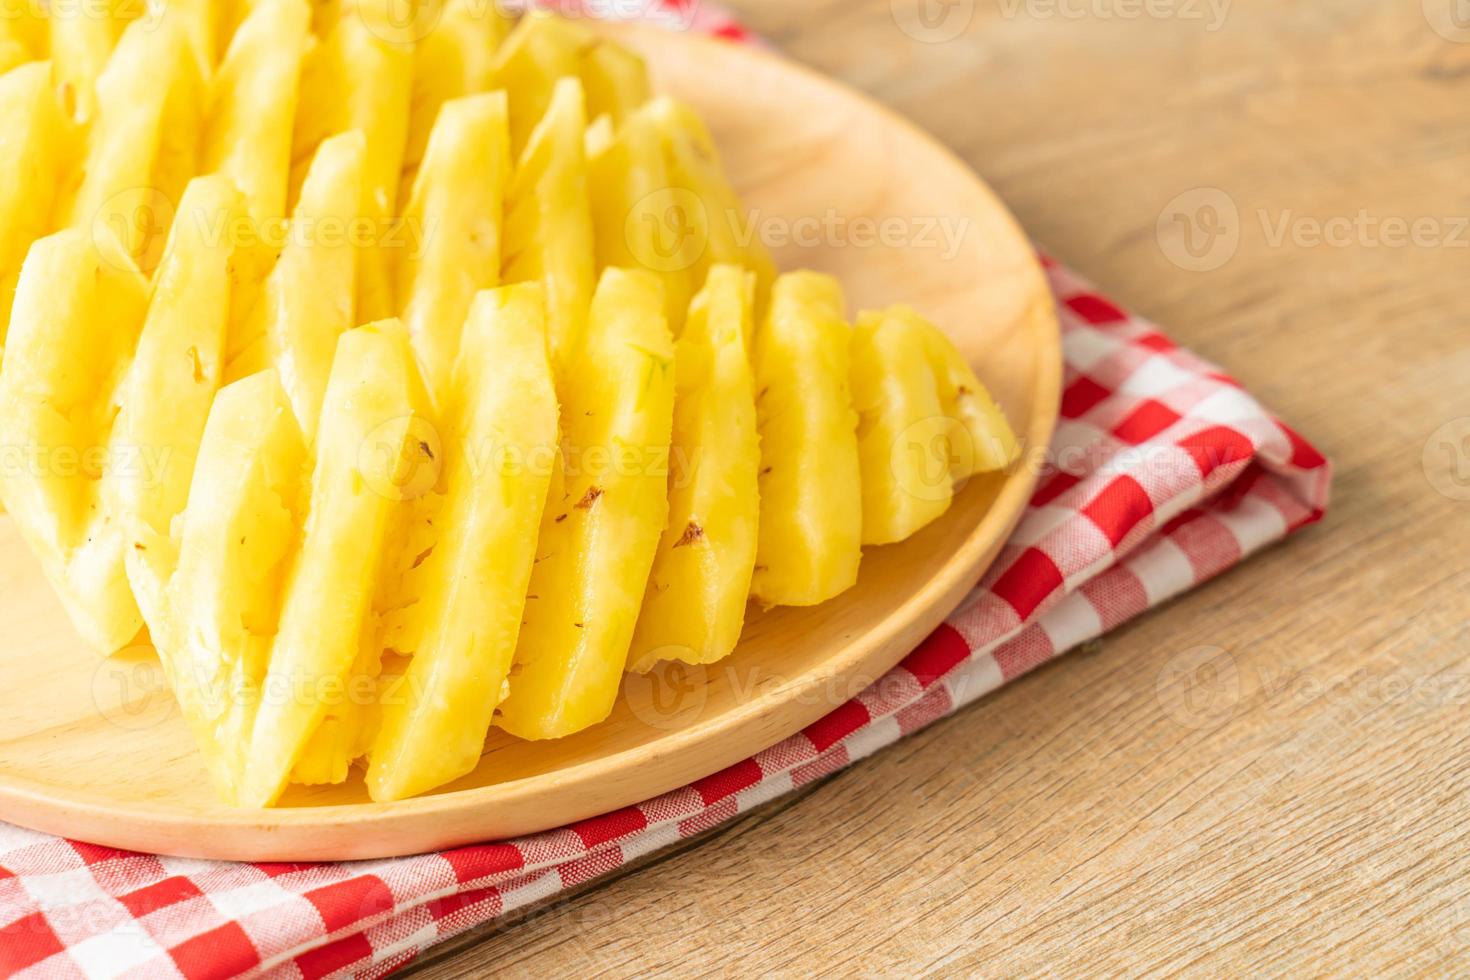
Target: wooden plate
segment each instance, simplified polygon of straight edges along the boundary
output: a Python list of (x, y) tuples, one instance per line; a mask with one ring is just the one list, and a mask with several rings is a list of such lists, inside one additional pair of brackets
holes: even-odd
[(6, 623), (0, 673), (0, 819), (101, 844), (176, 855), (249, 860), (352, 859), (406, 854), (543, 830), (644, 800), (735, 763), (810, 724), (890, 669), (951, 610), (991, 562), (1023, 510), (1056, 419), (1061, 371), (1059, 332), (1047, 288), (1030, 246), (1011, 216), (974, 174), (931, 139), (876, 105), (832, 82), (764, 53), (726, 43), (620, 27), (619, 35), (649, 56), (659, 87), (694, 104), (709, 121), (736, 182), (783, 268), (812, 267), (841, 277), (854, 309), (903, 300), (934, 318), (963, 348), (1025, 439), (1028, 451), (1016, 472), (972, 482), (944, 518), (903, 544), (869, 551), (857, 587), (822, 607), (755, 612), (737, 654), (719, 665), (629, 679), (612, 719), (574, 738), (526, 744), (493, 732), (478, 770), (437, 794), (392, 804), (371, 804), (359, 777), (340, 787), (292, 790), (281, 807), (268, 811), (233, 810), (217, 803), (150, 647), (136, 647), (103, 661), (82, 647), (7, 518), (0, 518), (0, 622)]

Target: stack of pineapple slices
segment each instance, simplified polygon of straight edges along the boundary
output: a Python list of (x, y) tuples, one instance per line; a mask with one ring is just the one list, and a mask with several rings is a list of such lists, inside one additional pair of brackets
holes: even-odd
[(513, 27), (473, 0), (426, 0), (413, 18), (391, 17), (382, 0), (173, 1), (139, 19), (66, 17), (0, 23), (0, 281), (14, 289), (0, 374), (0, 440), (14, 459), (0, 482), (4, 503), (87, 642), (107, 654), (148, 630), (219, 791), (236, 805), (269, 806), (292, 783), (340, 782), (363, 759), (371, 796), (386, 801), (432, 790), (471, 771), (492, 725), (524, 738), (565, 737), (608, 716), (625, 670), (645, 671), (661, 660), (713, 663), (736, 647), (750, 597), (765, 605), (814, 605), (855, 583), (863, 546), (900, 541), (943, 514), (958, 482), (1011, 463), (1019, 450), (1010, 429), (961, 356), (938, 330), (902, 306), (848, 324), (838, 283), (814, 272), (776, 276), (768, 255), (741, 230), (740, 208), (702, 123), (688, 107), (650, 94), (636, 55), (558, 19), (533, 14)]

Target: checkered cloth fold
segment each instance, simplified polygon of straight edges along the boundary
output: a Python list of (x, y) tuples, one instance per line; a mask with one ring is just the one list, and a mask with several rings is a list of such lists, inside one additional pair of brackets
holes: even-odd
[[(136, 854), (62, 839), (0, 824), (0, 974), (35, 978), (104, 977), (381, 976), (403, 966), (437, 942), (597, 877), (844, 767), (941, 718), (1029, 670), (1206, 580), (1323, 515), (1331, 471), (1325, 458), (1218, 369), (1175, 345), (1153, 325), (1128, 315), (1057, 264), (1044, 260), (1062, 318), (1066, 375), (1060, 423), (1038, 491), (1013, 538), (982, 582), (947, 620), (881, 681), (800, 733), (736, 765), (646, 803), (531, 837), (402, 859), (334, 864), (237, 864)], [(734, 24), (704, 10), (705, 27), (738, 37)]]

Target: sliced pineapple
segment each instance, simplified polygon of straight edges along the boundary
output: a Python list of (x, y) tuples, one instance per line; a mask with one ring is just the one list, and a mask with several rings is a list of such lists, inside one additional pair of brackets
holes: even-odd
[(227, 801), (238, 804), (253, 723), (259, 708), (292, 557), (298, 546), (308, 462), (306, 450), (290, 406), (274, 372), (268, 370), (224, 388), (217, 394), (204, 431), (187, 504), (177, 524), (176, 557), (169, 553), (167, 540), (146, 553), (156, 576), (169, 577), (165, 618), (151, 633), (163, 666), (216, 786)]
[(301, 83), (301, 99), (293, 139), (292, 200), (296, 197), (318, 144), (328, 136), (355, 129), (362, 130), (366, 141), (363, 194), (359, 215), (367, 229), (360, 254), (357, 305), (359, 323), (393, 315), (394, 308), (390, 253), (408, 244), (393, 220), (408, 130), (414, 68), (412, 47), (386, 40), (358, 17), (343, 17), (305, 59)]
[(48, 12), (38, 4), (10, 0), (0, 19), (0, 62), (6, 70), (37, 60), (48, 58)]
[(652, 93), (646, 64), (640, 56), (619, 44), (599, 38), (581, 50), (579, 73), (586, 89), (588, 117), (595, 120), (605, 115), (618, 125), (622, 125), (636, 109), (648, 101)]
[(667, 481), (674, 392), (673, 342), (664, 319), (660, 282), (648, 272), (611, 269), (604, 272), (593, 300), (585, 340), (558, 381), (561, 403), (561, 468), (548, 497), (508, 697), (500, 706), (498, 726), (522, 738), (552, 738), (570, 734), (606, 718), (615, 701), (648, 577), (668, 515)]
[(755, 368), (761, 448), (759, 547), (752, 592), (767, 605), (812, 606), (833, 597), (855, 584), (861, 556), (862, 503), (856, 417), (848, 384), (851, 332), (845, 321), (843, 293), (835, 278), (811, 272), (798, 272), (780, 276), (773, 287), (768, 315), (755, 340)]
[(145, 621), (154, 630), (163, 619), (166, 578), (156, 574), (146, 552), (169, 539), (173, 518), (185, 508), (204, 425), (221, 379), (230, 301), (230, 262), (233, 250), (229, 235), (217, 235), (218, 222), (232, 222), (243, 214), (243, 198), (229, 179), (220, 175), (197, 178), (189, 184), (177, 211), (155, 282), (116, 424), (120, 444), (147, 456), (148, 467), (118, 472), (116, 493), (133, 546), (127, 550), (127, 574)]
[(495, 76), (495, 53), (510, 28), (510, 22), (496, 5), (476, 0), (449, 0), (443, 7), (433, 28), (415, 48), (410, 124), (404, 156), (400, 200), (408, 200), (415, 174), (423, 158), (441, 106), (450, 100), (488, 90), (493, 87)]
[(67, 124), (54, 94), (51, 62), (33, 62), (0, 75), (0, 118), (7, 120), (7, 138), (0, 140), (0, 351), (4, 346), (10, 314), (10, 302), (25, 254), (34, 240), (46, 233), (51, 223), (56, 189), (55, 175), (61, 170), (68, 139)]
[(202, 141), (200, 163), (204, 173), (220, 172), (229, 177), (243, 193), (250, 217), (258, 224), (285, 216), (291, 160), (293, 123), (298, 103), (299, 74), (309, 38), (310, 12), (304, 0), (257, 0), (231, 40), (219, 70), (210, 81), (209, 116)]
[(538, 284), (526, 284), (480, 293), (467, 320), (448, 422), (444, 525), (448, 532), (418, 571), (426, 584), (412, 612), (419, 622), (408, 670), (384, 698), (382, 725), (372, 750), (366, 784), (375, 800), (393, 800), (420, 793), (470, 772), (477, 762), (515, 652), (556, 445), (557, 404), (546, 350), (544, 292)]
[(578, 347), (593, 289), (594, 265), (593, 233), (588, 200), (584, 138), (586, 125), (583, 90), (579, 81), (568, 78), (557, 82), (550, 105), (519, 160), (507, 194), (504, 234), (503, 279), (508, 283), (542, 280), (547, 290), (549, 336), (555, 364), (562, 365)]
[(944, 513), (949, 508), (956, 483), (977, 473), (1001, 469), (1013, 462), (1020, 448), (1002, 414), (960, 354), (940, 331), (908, 307), (899, 306), (861, 315), (854, 333), (852, 353), (852, 395), (860, 417), (859, 438), (862, 475), (863, 544), (876, 545), (902, 541)]
[(81, 182), (69, 206), (70, 224), (83, 229), (105, 229), (118, 238), (143, 271), (150, 272), (161, 254), (171, 209), (195, 167), (195, 147), (203, 121), (202, 86), (187, 32), (181, 20), (167, 12), (156, 22), (136, 20), (125, 30), (97, 83), (97, 117), (90, 131)]
[(58, 87), (63, 103), (77, 122), (90, 122), (95, 115), (97, 106), (96, 87), (126, 22), (119, 9), (128, 5), (127, 0), (104, 0), (97, 4), (60, 4), (45, 17), (48, 33), (47, 46), (55, 66)]
[(319, 145), (288, 228), (285, 247), (266, 281), (253, 333), (260, 333), (309, 444), (314, 441), (319, 415), (340, 336), (355, 324), (358, 251), (351, 240), (349, 226), (362, 196), (365, 142), (361, 132), (351, 131), (327, 139)]
[(550, 109), (561, 80), (578, 76), (581, 50), (592, 44), (592, 38), (585, 30), (547, 11), (532, 10), (521, 18), (499, 49), (495, 69), (497, 84), (509, 94), (511, 144), (513, 153), (519, 156), (532, 141), (532, 135)]
[(130, 642), (143, 624), (126, 577), (125, 554), (128, 545), (111, 471), (120, 466), (145, 466), (148, 461), (113, 439), (118, 399), (147, 306), (147, 282), (118, 242), (104, 229), (94, 236), (72, 229), (39, 240), (32, 246), (19, 276), (5, 360), (0, 367), (0, 445), (22, 448), (28, 455), (24, 466), (8, 466), (0, 476), (0, 496), (86, 643), (109, 654)]
[(500, 279), (502, 210), (510, 173), (506, 99), (503, 91), (457, 98), (443, 104), (404, 216), (407, 223), (425, 230), (419, 246), (399, 253), (397, 293), (402, 305), (401, 316), (410, 333), (431, 396), (437, 407), (448, 390), (464, 322), (477, 291), (496, 284)]
[(754, 299), (754, 275), (734, 266), (716, 266), (691, 308), (688, 323), (676, 346), (676, 397), (669, 481), (670, 515), (651, 574), (631, 649), (629, 669), (644, 673), (661, 659), (710, 664), (733, 651), (742, 630), (756, 556), (759, 509), (758, 476), (760, 461), (753, 379), (747, 353)]
[(669, 97), (658, 97), (641, 110), (662, 135), (670, 181), (676, 192), (677, 207), (667, 217), (668, 233), (694, 237), (695, 264), (689, 270), (694, 282), (703, 282), (713, 264), (741, 264), (757, 273), (757, 300), (763, 309), (764, 298), (775, 276), (775, 264), (760, 237), (753, 218), (748, 215), (725, 174), (718, 152), (702, 119), (692, 108)]
[(248, 806), (266, 806), (275, 801), (317, 730), (334, 715), (353, 711), (360, 690), (349, 681), (360, 668), (367, 636), (378, 628), (372, 609), (376, 586), (390, 546), (389, 533), (405, 506), (402, 494), (405, 464), (416, 463), (419, 449), (409, 444), (418, 419), (425, 418), (425, 400), (405, 330), (397, 321), (384, 321), (346, 332), (339, 343), (317, 433), (311, 496), (301, 547), (290, 575), (265, 684), (266, 693), (252, 727), (239, 799)]
[(683, 223), (685, 212), (670, 180), (661, 135), (647, 112), (636, 112), (616, 131), (602, 116), (589, 139), (588, 191), (593, 220), (596, 255), (599, 269), (614, 266), (646, 269), (659, 275), (664, 282), (667, 318), (676, 335), (680, 332), (695, 284), (690, 273), (699, 263), (701, 238)]

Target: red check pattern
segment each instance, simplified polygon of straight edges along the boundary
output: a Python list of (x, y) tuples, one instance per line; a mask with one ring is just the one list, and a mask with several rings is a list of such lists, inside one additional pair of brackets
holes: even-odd
[[(1323, 515), (1331, 471), (1325, 458), (1218, 369), (1175, 345), (1153, 325), (1128, 315), (1058, 265), (1044, 259), (1062, 317), (1066, 374), (1061, 421), (1031, 508), (991, 571), (949, 619), (878, 683), (802, 732), (734, 766), (640, 805), (531, 837), (403, 859), (341, 864), (231, 864), (132, 853), (66, 840), (0, 824), (0, 975), (30, 978), (382, 977), (448, 937), (555, 895), (844, 767), (938, 720), (1035, 667), (1208, 579)], [(735, 35), (733, 26), (689, 2), (666, 4), (664, 11), (717, 19), (702, 26)]]

